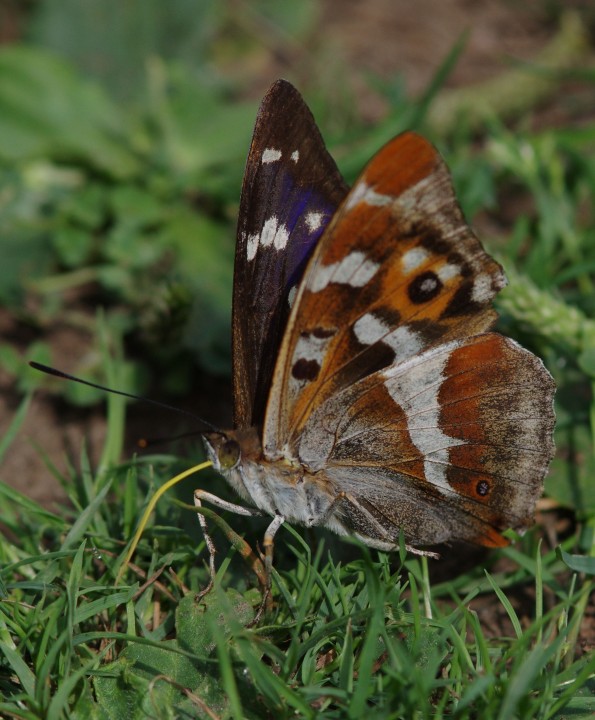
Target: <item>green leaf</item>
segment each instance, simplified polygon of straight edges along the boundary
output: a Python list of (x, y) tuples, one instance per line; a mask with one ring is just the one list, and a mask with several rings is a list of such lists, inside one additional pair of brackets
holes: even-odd
[(577, 359), (579, 367), (590, 377), (595, 379), (595, 347), (586, 347), (580, 354)]
[(595, 483), (592, 479), (595, 475), (595, 456), (593, 452), (591, 429), (585, 425), (575, 423), (567, 433), (561, 432), (556, 434), (556, 444), (564, 446), (570, 441), (575, 459), (581, 457), (581, 462), (569, 464), (568, 461), (558, 455), (552, 462), (549, 474), (545, 480), (545, 490), (548, 496), (552, 497), (565, 507), (572, 508), (581, 513), (589, 514), (595, 510)]
[[(217, 593), (211, 593), (199, 604), (193, 594), (186, 595), (180, 602), (176, 613), (178, 641), (166, 641), (157, 646), (146, 644), (132, 644), (124, 650), (119, 659), (105, 668), (101, 676), (94, 679), (98, 701), (108, 709), (110, 718), (130, 717), (135, 718), (157, 715), (170, 707), (179, 715), (194, 708), (194, 713), (204, 705), (214, 712), (223, 713), (229, 701), (229, 690), (222, 684), (215, 651), (218, 644), (225, 644), (229, 635), (228, 618), (233, 618), (233, 622), (245, 624), (254, 617), (253, 608), (235, 590), (228, 590), (226, 596), (227, 601), (220, 606)], [(184, 688), (192, 691), (190, 698), (183, 692)]]
[(52, 237), (52, 243), (58, 254), (63, 264), (69, 267), (76, 267), (83, 264), (89, 255), (92, 245), (92, 237), (88, 230), (80, 229), (69, 225), (55, 230)]
[(109, 718), (115, 720), (123, 718), (139, 719), (149, 717), (180, 717), (192, 710), (191, 704), (182, 691), (184, 687), (194, 692), (211, 708), (224, 708), (225, 702), (216, 682), (204, 667), (199, 667), (191, 660), (176, 652), (178, 646), (175, 641), (164, 641), (159, 647), (142, 644), (131, 644), (121, 654), (118, 660), (102, 668), (102, 675), (95, 678), (94, 685), (98, 703), (105, 709)]
[(556, 549), (556, 554), (572, 571), (589, 575), (595, 575), (595, 557), (572, 554), (565, 552), (559, 545)]
[(50, 53), (26, 46), (11, 45), (0, 51), (0, 136), (3, 140), (0, 146), (0, 158), (14, 162), (34, 157), (71, 158), (88, 165), (112, 177), (121, 179), (137, 174), (140, 168), (138, 161), (125, 139), (129, 129), (125, 119), (99, 86), (78, 76), (68, 64)]
[(0, 462), (19, 431), (26, 418), (31, 399), (30, 396), (26, 396), (21, 402), (21, 403), (4, 434), (0, 438)]
[(230, 609), (235, 621), (241, 625), (247, 625), (254, 617), (254, 611), (250, 603), (245, 600), (240, 593), (232, 589), (227, 589), (225, 596), (228, 602), (222, 606), (217, 593), (213, 591), (204, 597), (198, 604), (193, 594), (186, 595), (179, 603), (176, 614), (176, 623), (180, 646), (198, 655), (202, 656), (211, 654), (216, 647), (215, 632), (221, 632), (225, 635), (229, 635), (229, 628), (223, 610)]
[(153, 111), (158, 124), (165, 162), (177, 173), (192, 176), (196, 185), (204, 192), (212, 167), (223, 167), (227, 164), (236, 165), (246, 153), (257, 107), (253, 104), (223, 103), (221, 93), (206, 85), (196, 81), (196, 77), (180, 66), (168, 67), (153, 61), (151, 77), (154, 102)]

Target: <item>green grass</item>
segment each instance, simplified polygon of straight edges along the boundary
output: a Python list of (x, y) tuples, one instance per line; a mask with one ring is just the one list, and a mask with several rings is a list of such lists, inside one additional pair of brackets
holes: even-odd
[[(0, 542), (0, 699), (2, 717), (210, 717), (204, 707), (219, 717), (371, 717), (548, 718), (586, 715), (593, 710), (595, 657), (577, 653), (577, 633), (593, 582), (584, 574), (573, 573), (555, 550), (543, 551), (534, 532), (516, 546), (485, 557), (486, 567), (478, 567), (439, 584), (431, 581), (426, 559), (376, 553), (357, 546), (345, 562), (337, 561), (319, 541), (315, 551), (293, 528), (283, 528), (278, 537), (273, 607), (256, 629), (247, 627), (259, 602), (255, 579), (221, 534), (217, 535), (219, 574), (215, 589), (198, 604), (194, 597), (207, 582), (206, 552), (198, 530), (182, 530), (193, 510), (170, 498), (161, 504), (121, 585), (115, 586), (116, 573), (135, 519), (125, 510), (145, 501), (144, 493), (161, 484), (173, 469), (191, 463), (191, 459), (147, 457), (94, 476), (87, 467), (70, 493), (75, 512), (52, 514), (4, 485), (0, 487), (5, 532)], [(474, 608), (491, 597), (493, 612), (507, 614), (512, 632), (497, 637), (487, 632)], [(530, 588), (536, 599), (518, 615), (506, 593), (520, 587)], [(233, 516), (227, 522), (246, 531), (252, 543), (258, 534)], [(562, 543), (567, 552), (575, 547), (574, 537)]]
[[(442, 565), (397, 553), (387, 555), (321, 535), (284, 526), (277, 536), (272, 608), (257, 628), (248, 627), (260, 602), (257, 579), (237, 551), (242, 536), (255, 549), (267, 522), (224, 516), (225, 526), (206, 510), (218, 548), (218, 583), (202, 604), (194, 599), (207, 582), (206, 553), (190, 498), (196, 485), (229, 497), (227, 487), (210, 472), (186, 481), (160, 501), (122, 583), (115, 584), (123, 556), (151, 495), (167, 480), (198, 461), (195, 456), (151, 455), (120, 461), (126, 410), (121, 398), (109, 397), (107, 438), (96, 468), (82, 449), (79, 467), (61, 479), (71, 503), (51, 512), (0, 483), (0, 716), (22, 718), (266, 717), (381, 718), (589, 718), (595, 709), (595, 657), (580, 646), (592, 606), (595, 553), (595, 282), (595, 122), (533, 131), (527, 118), (535, 99), (491, 102), (489, 118), (466, 117), (468, 97), (438, 93), (461, 47), (457, 45), (424, 95), (416, 101), (406, 96), (401, 82), (373, 82), (388, 104), (386, 119), (369, 129), (354, 118), (347, 93), (327, 105), (323, 85), (304, 90), (349, 181), (384, 141), (406, 126), (423, 131), (438, 145), (450, 165), (466, 217), (491, 230), (481, 238), (504, 265), (511, 284), (497, 300), (501, 329), (541, 355), (557, 381), (557, 455), (545, 485), (548, 498), (572, 520), (559, 535), (536, 528), (509, 548), (485, 554), (478, 565), (440, 579)], [(0, 364), (24, 398), (0, 444), (0, 459), (19, 433), (32, 391), (42, 384), (77, 404), (98, 403), (98, 394), (73, 384), (56, 385), (31, 373), (23, 358), (53, 362), (46, 336), (57, 325), (92, 332), (97, 349), (75, 372), (122, 389), (142, 392), (152, 374), (171, 395), (189, 393), (197, 365), (220, 373), (227, 371), (234, 225), (243, 165), (257, 105), (238, 102), (230, 84), (181, 57), (160, 60), (164, 39), (156, 31), (150, 64), (134, 64), (135, 103), (114, 102), (131, 88), (102, 86), (71, 65), (95, 38), (80, 16), (67, 62), (46, 50), (61, 43), (46, 9), (37, 23), (38, 43), (46, 48), (6, 47), (0, 56), (0, 301), (33, 340), (27, 349), (0, 342)], [(100, 314), (72, 303), (92, 283)], [(274, 22), (308, 29), (306, 11)], [(209, 16), (202, 27), (229, 28), (230, 15)], [(586, 71), (574, 78), (592, 92), (595, 78)], [(246, 52), (240, 35), (224, 52)], [(559, 79), (553, 72), (546, 84), (552, 91)], [(143, 55), (136, 47), (131, 62)]]

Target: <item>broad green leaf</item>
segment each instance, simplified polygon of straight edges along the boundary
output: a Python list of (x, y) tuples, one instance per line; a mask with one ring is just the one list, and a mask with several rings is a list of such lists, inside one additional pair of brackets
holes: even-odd
[(3, 48), (0, 54), (0, 159), (16, 161), (43, 156), (76, 160), (112, 177), (121, 179), (138, 173), (140, 165), (126, 138), (130, 131), (126, 119), (98, 85), (82, 78), (65, 62), (56, 56), (32, 47), (14, 45)]

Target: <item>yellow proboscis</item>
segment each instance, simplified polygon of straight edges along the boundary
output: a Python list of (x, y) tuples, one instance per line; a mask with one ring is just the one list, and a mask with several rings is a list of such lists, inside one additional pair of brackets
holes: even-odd
[(143, 531), (148, 521), (150, 515), (161, 496), (173, 486), (187, 477), (193, 474), (201, 471), (213, 465), (211, 461), (206, 461), (182, 472), (166, 482), (153, 494), (144, 512), (130, 546), (120, 567), (116, 579), (116, 585), (120, 581), (135, 551)]

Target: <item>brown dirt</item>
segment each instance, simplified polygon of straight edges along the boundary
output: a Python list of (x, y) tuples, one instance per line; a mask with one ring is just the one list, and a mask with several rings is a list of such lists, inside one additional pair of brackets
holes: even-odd
[(473, 84), (489, 79), (509, 68), (511, 60), (529, 60), (538, 53), (553, 35), (544, 12), (544, 3), (537, 0), (515, 4), (492, 0), (446, 0), (418, 0), (414, 3), (407, 1), (376, 0), (364, 3), (357, 0), (331, 0), (327, 5), (325, 16), (331, 39), (346, 49), (350, 65), (357, 69), (357, 87), (363, 113), (371, 114), (369, 107), (377, 107), (365, 75), (370, 73), (386, 78), (397, 73), (403, 73), (409, 94), (416, 96), (424, 90), (457, 41), (467, 32), (469, 36), (463, 53), (445, 87), (455, 87)]

